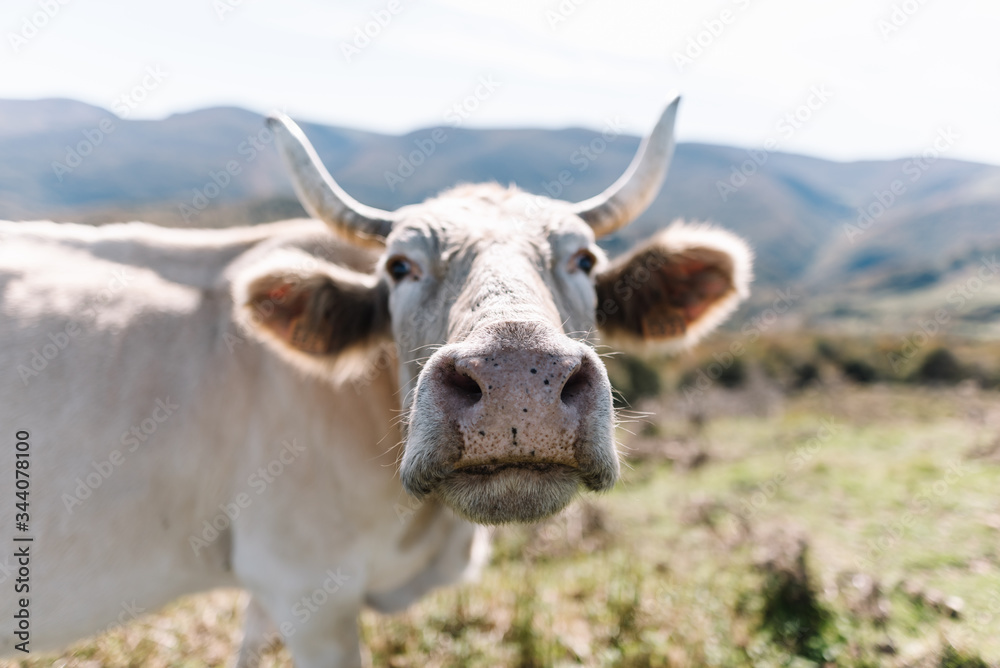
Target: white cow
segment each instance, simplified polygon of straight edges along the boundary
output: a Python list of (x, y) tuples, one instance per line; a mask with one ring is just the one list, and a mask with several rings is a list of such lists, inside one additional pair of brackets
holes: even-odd
[(335, 184), (298, 128), (286, 117), (270, 119), (304, 205), (316, 219), (223, 230), (173, 230), (137, 223), (93, 227), (46, 222), (0, 224), (0, 527), (0, 657), (58, 648), (186, 593), (237, 585), (252, 593), (240, 666), (253, 666), (263, 644), (280, 638), (301, 668), (360, 664), (356, 618), (363, 605), (386, 611), (402, 609), (430, 589), (476, 572), (488, 551), (482, 524), (534, 521), (564, 508), (579, 488), (610, 490), (618, 476), (611, 391), (603, 365), (587, 342), (600, 330), (609, 342), (686, 346), (720, 322), (747, 295), (751, 257), (745, 244), (725, 231), (677, 224), (612, 264), (594, 242), (642, 213), (659, 188), (673, 150), (674, 100), (621, 179), (596, 198), (575, 205), (493, 185), (461, 186), (424, 203), (389, 213), (358, 204)]

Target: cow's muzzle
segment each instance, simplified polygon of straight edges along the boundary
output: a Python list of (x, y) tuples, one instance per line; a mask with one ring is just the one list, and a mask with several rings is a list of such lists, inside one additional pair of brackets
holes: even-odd
[(462, 343), (445, 346), (432, 356), (419, 376), (401, 472), (404, 487), (417, 497), (435, 493), (466, 518), (486, 524), (534, 521), (559, 511), (571, 500), (580, 485), (598, 491), (612, 488), (618, 476), (610, 386), (603, 364), (589, 347), (541, 324), (517, 322), (486, 326)]

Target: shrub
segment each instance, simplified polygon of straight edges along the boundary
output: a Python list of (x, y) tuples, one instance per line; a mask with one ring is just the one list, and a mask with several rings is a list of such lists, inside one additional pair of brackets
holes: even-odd
[(967, 374), (951, 351), (945, 348), (937, 348), (929, 353), (916, 372), (916, 379), (920, 382), (931, 384), (955, 384), (966, 378)]
[(819, 369), (817, 365), (811, 362), (806, 362), (797, 366), (794, 371), (793, 384), (793, 389), (802, 389), (810, 385), (817, 383), (820, 379)]
[(843, 363), (842, 370), (846, 378), (856, 383), (867, 384), (874, 382), (878, 379), (878, 373), (874, 366), (864, 360), (856, 359), (851, 359)]
[(780, 529), (763, 538), (761, 554), (757, 558), (757, 565), (764, 577), (761, 593), (763, 600), (760, 623), (760, 629), (770, 635), (774, 642), (793, 654), (807, 658), (818, 663), (825, 663), (826, 645), (823, 635), (833, 616), (821, 600), (817, 584), (808, 567), (808, 540), (797, 532)]
[(632, 405), (645, 398), (658, 396), (663, 388), (658, 370), (640, 358), (626, 354), (608, 361), (607, 365), (610, 379), (614, 387), (618, 392), (615, 399), (617, 405)]
[(717, 380), (719, 384), (728, 389), (735, 389), (743, 386), (746, 380), (747, 375), (745, 366), (741, 358), (736, 358), (728, 367), (724, 367)]

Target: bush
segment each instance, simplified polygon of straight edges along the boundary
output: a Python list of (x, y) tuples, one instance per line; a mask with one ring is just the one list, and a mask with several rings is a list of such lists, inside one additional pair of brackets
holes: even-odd
[(607, 363), (609, 375), (612, 384), (619, 394), (614, 397), (617, 406), (632, 405), (645, 398), (659, 396), (662, 386), (659, 371), (641, 358), (625, 354)]
[(864, 360), (856, 359), (852, 359), (843, 363), (842, 369), (845, 377), (854, 382), (864, 384), (872, 383), (878, 379), (878, 373), (874, 366)]
[(820, 381), (820, 375), (818, 366), (811, 362), (805, 362), (795, 368), (794, 372), (793, 385), (793, 389), (802, 389)]
[(724, 367), (717, 380), (719, 384), (728, 389), (735, 389), (741, 387), (745, 384), (747, 374), (745, 366), (741, 358), (736, 358), (728, 367)]
[(824, 633), (834, 617), (821, 600), (819, 588), (808, 566), (808, 539), (794, 530), (782, 528), (762, 537), (756, 564), (764, 577), (760, 593), (763, 599), (759, 628), (770, 636), (774, 642), (793, 654), (807, 658), (818, 663), (826, 663)]
[(704, 383), (705, 379), (726, 389), (736, 389), (741, 387), (745, 384), (747, 377), (746, 367), (741, 358), (735, 358), (726, 366), (719, 362), (714, 360), (683, 374), (678, 384), (678, 388), (682, 391), (686, 388), (698, 387), (699, 382)]
[(957, 359), (951, 351), (945, 348), (937, 348), (929, 353), (916, 372), (916, 379), (920, 382), (931, 384), (955, 384), (966, 378), (967, 374)]

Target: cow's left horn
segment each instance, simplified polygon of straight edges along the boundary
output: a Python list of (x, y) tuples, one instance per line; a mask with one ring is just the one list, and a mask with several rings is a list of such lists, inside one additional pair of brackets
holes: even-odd
[(612, 233), (638, 217), (654, 200), (664, 179), (674, 151), (675, 144), (673, 130), (680, 97), (676, 95), (666, 108), (652, 132), (644, 139), (626, 172), (613, 184), (601, 194), (574, 205), (573, 211), (588, 223), (598, 237)]
[(268, 126), (276, 135), (279, 149), (291, 174), (293, 183), (300, 202), (313, 217), (323, 220), (335, 231), (372, 245), (384, 245), (385, 238), (391, 230), (394, 220), (394, 213), (362, 204), (351, 197), (337, 184), (322, 163), (313, 147), (297, 124), (284, 114), (275, 114), (267, 119)]

